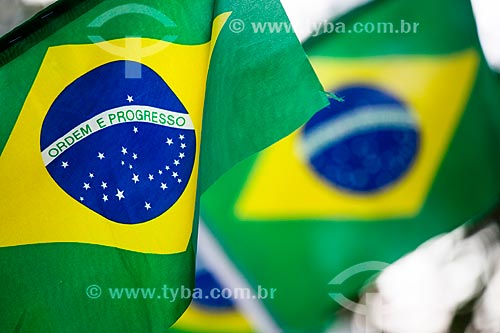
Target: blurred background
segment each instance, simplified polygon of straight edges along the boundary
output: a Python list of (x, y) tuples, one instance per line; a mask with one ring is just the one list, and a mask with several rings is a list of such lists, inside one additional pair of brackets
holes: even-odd
[[(346, 333), (390, 332), (395, 333), (500, 333), (500, 255), (498, 219), (498, 197), (500, 186), (500, 80), (497, 72), (500, 67), (500, 1), (491, 0), (459, 0), (422, 1), (390, 0), (371, 1), (361, 0), (282, 0), (283, 4), (325, 90), (331, 93), (331, 105), (317, 114), (302, 128), (263, 152), (243, 162), (217, 182), (202, 198), (196, 286), (208, 290), (216, 288), (247, 288), (253, 292), (249, 297), (212, 298), (196, 300), (170, 332), (292, 333), (313, 332)], [(0, 0), (0, 34), (4, 34), (52, 2), (45, 0)], [(388, 23), (398, 32), (386, 32)], [(363, 31), (351, 33), (357, 24)]]

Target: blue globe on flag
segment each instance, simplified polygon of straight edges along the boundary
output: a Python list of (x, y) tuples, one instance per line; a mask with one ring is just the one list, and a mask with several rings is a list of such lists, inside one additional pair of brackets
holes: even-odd
[(317, 175), (332, 185), (345, 191), (366, 194), (378, 192), (399, 181), (410, 169), (419, 151), (420, 137), (418, 121), (413, 112), (406, 104), (390, 94), (378, 88), (363, 86), (352, 86), (341, 89), (335, 92), (344, 98), (344, 102), (331, 101), (330, 106), (317, 113), (304, 127), (301, 140), (301, 150), (306, 160)]
[[(124, 224), (135, 224), (147, 222), (161, 215), (174, 205), (184, 191), (192, 174), (196, 150), (196, 135), (188, 112), (174, 93), (158, 74), (146, 66), (134, 62), (116, 61), (94, 69), (73, 82), (57, 97), (47, 114), (43, 123), (40, 140), (42, 157), (48, 171), (57, 184), (68, 194), (83, 205), (111, 221)], [(140, 78), (127, 78), (125, 71), (130, 64), (141, 70)]]

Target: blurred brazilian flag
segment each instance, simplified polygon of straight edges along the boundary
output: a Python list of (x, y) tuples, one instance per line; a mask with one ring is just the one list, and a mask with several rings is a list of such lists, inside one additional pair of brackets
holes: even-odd
[(435, 234), (449, 231), (465, 222), (478, 220), (497, 204), (500, 186), (500, 163), (498, 149), (500, 142), (500, 99), (498, 82), (485, 61), (479, 44), (470, 0), (421, 1), (381, 0), (363, 6), (324, 27), (325, 33), (306, 42), (305, 48), (324, 87), (344, 98), (343, 104), (332, 100), (331, 105), (318, 113), (302, 128), (258, 155), (246, 161), (220, 179), (203, 197), (201, 211), (208, 226), (251, 285), (278, 288), (276, 298), (261, 301), (285, 332), (319, 332), (325, 329), (341, 306), (328, 295), (333, 294), (355, 301), (360, 287), (374, 272), (362, 272), (384, 267), (372, 261), (391, 263)]
[[(279, 1), (256, 1), (106, 0), (60, 0), (17, 29), (0, 39), (0, 92), (2, 108), (0, 115), (0, 286), (0, 332), (164, 332), (187, 308), (190, 298), (167, 300), (161, 290), (164, 286), (174, 290), (193, 287), (199, 196), (221, 174), (242, 159), (268, 146), (297, 128), (328, 103), (323, 91), (295, 35), (259, 34), (241, 28), (241, 22), (287, 20)], [(144, 288), (137, 292), (125, 293), (119, 288)]]
[(254, 333), (253, 324), (241, 311), (241, 302), (247, 302), (243, 297), (244, 293), (236, 294), (237, 290), (241, 290), (243, 285), (231, 286), (224, 283), (227, 278), (228, 273), (220, 262), (226, 259), (221, 257), (220, 254), (214, 253), (212, 242), (207, 242), (206, 228), (200, 225), (198, 250), (196, 266), (196, 278), (195, 282), (196, 290), (201, 291), (199, 294), (195, 295), (189, 307), (179, 320), (167, 331), (171, 333)]
[[(251, 333), (255, 332), (250, 321), (241, 313), (237, 307), (235, 298), (218, 298), (210, 297), (210, 292), (214, 287), (216, 291), (226, 288), (223, 284), (220, 284), (209, 269), (197, 263), (196, 274), (196, 288), (203, 290), (204, 294), (209, 296), (207, 299), (194, 299), (186, 311), (181, 317), (168, 331), (170, 333)], [(211, 270), (217, 270), (216, 266)]]

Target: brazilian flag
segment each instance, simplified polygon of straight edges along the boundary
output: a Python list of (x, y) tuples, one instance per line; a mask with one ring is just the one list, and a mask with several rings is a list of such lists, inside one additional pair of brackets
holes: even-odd
[(241, 313), (236, 304), (237, 299), (233, 298), (221, 298), (217, 292), (216, 297), (209, 296), (212, 290), (223, 291), (226, 287), (219, 282), (213, 272), (216, 268), (206, 268), (203, 263), (197, 262), (196, 272), (195, 291), (200, 290), (205, 297), (194, 299), (190, 305), (181, 317), (168, 331), (168, 333), (254, 333), (251, 322)]
[(488, 66), (481, 51), (470, 2), (466, 0), (421, 1), (379, 0), (361, 7), (325, 27), (325, 33), (306, 42), (305, 49), (324, 87), (345, 100), (341, 103), (335, 101), (314, 116), (305, 126), (258, 155), (246, 161), (225, 176), (203, 196), (201, 210), (208, 227), (218, 236), (223, 247), (255, 289), (259, 285), (277, 288), (276, 298), (261, 301), (285, 332), (320, 332), (329, 327), (337, 310), (352, 307), (364, 282), (380, 270), (434, 235), (449, 231), (465, 223), (478, 221), (497, 205), (500, 186), (500, 161), (498, 150), (500, 143), (500, 88), (498, 80)]
[[(234, 268), (232, 263), (227, 263), (227, 258), (220, 248), (213, 236), (200, 224), (198, 249), (196, 267), (195, 293), (191, 304), (182, 316), (167, 332), (172, 333), (255, 333), (254, 325), (241, 310), (244, 305), (251, 299), (250, 290), (244, 290), (241, 284), (230, 285), (225, 283), (228, 279), (228, 275), (234, 274)], [(229, 264), (229, 269), (224, 266)]]
[(279, 35), (254, 32), (244, 26), (254, 21), (287, 20), (279, 1), (258, 1), (104, 0), (60, 0), (0, 40), (0, 92), (2, 108), (0, 115), (0, 286), (0, 332), (165, 332), (187, 308), (191, 298), (167, 299), (161, 289), (193, 288), (199, 196), (218, 177), (236, 163), (293, 131), (328, 103), (324, 93), (299, 43), (293, 34)]

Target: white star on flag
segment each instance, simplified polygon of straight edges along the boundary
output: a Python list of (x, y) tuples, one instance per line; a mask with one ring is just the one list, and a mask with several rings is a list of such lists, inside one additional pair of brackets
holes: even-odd
[(135, 153), (133, 153), (133, 158), (135, 161), (138, 157), (139, 156)]
[(181, 134), (180, 133), (179, 138), (180, 140), (184, 140), (185, 136)]
[(93, 173), (89, 173), (89, 178), (93, 179), (94, 178), (94, 174)]
[(181, 163), (177, 160), (174, 160), (174, 165), (177, 166)]
[(122, 147), (121, 151), (123, 155), (127, 154), (128, 152), (127, 153), (127, 148), (123, 147)]
[(102, 201), (103, 200), (105, 202), (109, 201), (108, 200), (108, 196), (104, 194), (103, 195)]
[(65, 162), (63, 161), (61, 166), (65, 169), (68, 167), (69, 167), (69, 163), (67, 162)]
[(98, 158), (101, 160), (105, 158), (105, 155), (103, 153), (99, 152), (98, 154)]
[(135, 182), (133, 183), (136, 183), (140, 181), (139, 179), (139, 176), (135, 174), (133, 174), (133, 178), (131, 179)]
[(170, 138), (168, 138), (166, 142), (170, 147), (173, 143), (173, 140)]
[(117, 194), (114, 196), (118, 197), (118, 200), (120, 201), (122, 201), (120, 200), (125, 198), (124, 193), (124, 191), (119, 191), (121, 190), (117, 189)]
[(130, 103), (134, 102), (133, 96), (127, 95), (127, 101)]
[(139, 131), (137, 127), (134, 127), (133, 130), (134, 133), (138, 133), (138, 131)]
[(91, 188), (90, 185), (91, 184), (85, 183), (84, 183), (83, 187), (86, 191), (87, 190)]
[(106, 182), (102, 182), (101, 187), (104, 189), (108, 188), (107, 187), (107, 183)]
[(150, 210), (152, 208), (150, 203), (146, 202), (145, 201), (145, 206), (146, 210)]
[(161, 186), (160, 186), (162, 190), (166, 190), (168, 188), (166, 184), (165, 183), (161, 183)]
[(151, 174), (149, 174), (148, 178), (150, 181), (154, 180), (154, 176)]
[(178, 177), (178, 173), (177, 172), (173, 172), (172, 175), (173, 178), (177, 178)]

